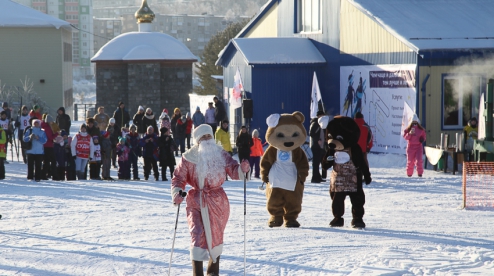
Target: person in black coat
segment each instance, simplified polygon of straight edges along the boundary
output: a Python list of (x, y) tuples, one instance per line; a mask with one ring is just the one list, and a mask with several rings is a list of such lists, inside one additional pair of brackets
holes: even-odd
[(186, 131), (187, 124), (186, 123), (186, 116), (184, 115), (183, 114), (181, 118), (177, 120), (175, 127), (175, 131), (174, 136), (175, 140), (179, 142), (178, 143), (180, 146), (180, 151), (182, 155), (186, 151), (185, 147)]
[(311, 140), (311, 150), (313, 155), (312, 164), (312, 171), (313, 169), (311, 183), (319, 183), (324, 182), (320, 170), (320, 165), (325, 154), (326, 153), (325, 148), (325, 131), (321, 127), (318, 122), (319, 118), (325, 115), (322, 111), (317, 111), (317, 117), (312, 119), (310, 123), (309, 135)]
[(159, 135), (156, 119), (151, 109), (152, 108), (147, 108), (145, 113), (143, 117), (142, 118), (142, 125), (145, 130), (147, 130), (149, 126), (152, 126), (155, 134), (158, 135)]
[(64, 131), (68, 134), (66, 135), (70, 135), (71, 119), (69, 115), (65, 113), (65, 109), (64, 107), (60, 107), (57, 111), (58, 114), (56, 118), (56, 122), (61, 130), (66, 130)]
[(123, 102), (119, 102), (119, 105), (116, 110), (115, 110), (112, 118), (116, 119), (115, 120), (115, 123), (118, 129), (121, 129), (121, 127), (129, 126), (130, 116), (128, 112), (125, 108), (125, 106)]
[(160, 129), (161, 136), (159, 138), (160, 160), (161, 171), (162, 177), (162, 181), (167, 181), (166, 172), (167, 166), (170, 171), (170, 178), (173, 178), (174, 167), (176, 164), (174, 153), (176, 146), (172, 136), (170, 134), (169, 130), (165, 127)]
[(133, 124), (136, 125), (137, 129), (137, 133), (138, 133), (140, 137), (144, 136), (146, 129), (143, 125), (143, 119), (145, 112), (144, 107), (140, 106), (139, 105), (137, 113), (134, 115), (133, 120)]
[(156, 182), (159, 178), (159, 173), (157, 165), (157, 160), (154, 155), (155, 151), (158, 147), (158, 136), (154, 133), (154, 129), (150, 126), (149, 126), (146, 134), (140, 141), (139, 145), (142, 147), (143, 151), (142, 153), (144, 161), (144, 174), (145, 180), (148, 180), (149, 176), (151, 172), (151, 168), (152, 166)]
[(215, 119), (218, 125), (221, 125), (221, 122), (226, 119), (228, 119), (227, 116), (223, 102), (219, 101), (218, 97), (214, 97), (213, 99), (215, 103)]
[(252, 138), (247, 131), (246, 126), (242, 126), (238, 136), (237, 136), (236, 140), (236, 144), (238, 151), (238, 157), (240, 162), (244, 160), (250, 160), (250, 149), (253, 145), (253, 141)]

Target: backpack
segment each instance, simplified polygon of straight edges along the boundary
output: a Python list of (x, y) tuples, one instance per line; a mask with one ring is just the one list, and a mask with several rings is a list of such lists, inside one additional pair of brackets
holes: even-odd
[[(28, 141), (30, 142), (24, 142), (21, 144), (21, 148), (28, 150), (30, 150), (32, 147), (32, 141)], [(23, 137), (25, 137), (27, 132), (29, 131), (29, 136), (32, 132), (31, 126), (27, 126), (24, 130), (23, 135)], [(24, 141), (23, 139), (22, 141)]]

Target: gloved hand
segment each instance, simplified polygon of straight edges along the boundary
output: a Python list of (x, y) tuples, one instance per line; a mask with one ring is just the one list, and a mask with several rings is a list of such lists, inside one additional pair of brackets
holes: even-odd
[(73, 159), (76, 160), (77, 156), (75, 155), (74, 154)]
[(420, 143), (423, 143), (424, 142), (424, 138), (422, 137), (420, 137), (419, 140)]
[(241, 163), (240, 166), (243, 173), (246, 173), (250, 171), (250, 165), (248, 161), (244, 159)]
[(370, 175), (370, 174), (366, 176), (364, 176), (365, 185), (366, 184), (367, 185), (371, 183), (372, 179)]
[(187, 193), (182, 191), (181, 189), (179, 192), (174, 195), (173, 200), (174, 205), (178, 205), (182, 203)]

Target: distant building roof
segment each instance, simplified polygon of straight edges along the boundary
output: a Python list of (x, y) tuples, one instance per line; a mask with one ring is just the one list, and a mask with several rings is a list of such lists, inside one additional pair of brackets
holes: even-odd
[(196, 61), (197, 57), (193, 55), (185, 45), (173, 37), (164, 33), (152, 32), (128, 32), (120, 35), (114, 38), (100, 49), (91, 60), (92, 62), (101, 61), (121, 61), (144, 60), (185, 60)]
[(326, 63), (326, 61), (322, 55), (314, 45), (308, 38), (290, 37), (279, 37), (275, 38), (233, 38), (220, 53), (216, 65), (220, 65), (225, 66), (223, 58), (224, 55), (230, 52), (235, 48), (244, 56), (246, 63), (250, 65), (257, 64), (303, 64)]
[(0, 0), (0, 27), (54, 27), (58, 29), (62, 27), (66, 28), (71, 29), (70, 23), (51, 16), (20, 4), (14, 2), (9, 0)]
[(494, 6), (492, 0), (416, 0), (412, 1), (408, 0), (348, 0), (353, 5), (372, 18), (385, 29), (394, 35), (412, 49), (416, 51), (448, 49), (478, 49), (494, 47), (494, 31), (493, 24)]

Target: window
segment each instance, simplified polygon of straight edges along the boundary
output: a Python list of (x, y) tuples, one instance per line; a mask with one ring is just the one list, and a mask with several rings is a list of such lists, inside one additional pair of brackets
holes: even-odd
[(471, 117), (478, 117), (478, 112), (482, 83), (482, 78), (477, 76), (447, 76), (443, 78), (443, 116), (442, 121), (443, 129), (462, 129)]
[(320, 22), (321, 14), (321, 0), (297, 0), (297, 32), (302, 32), (304, 33), (321, 31), (321, 26)]

